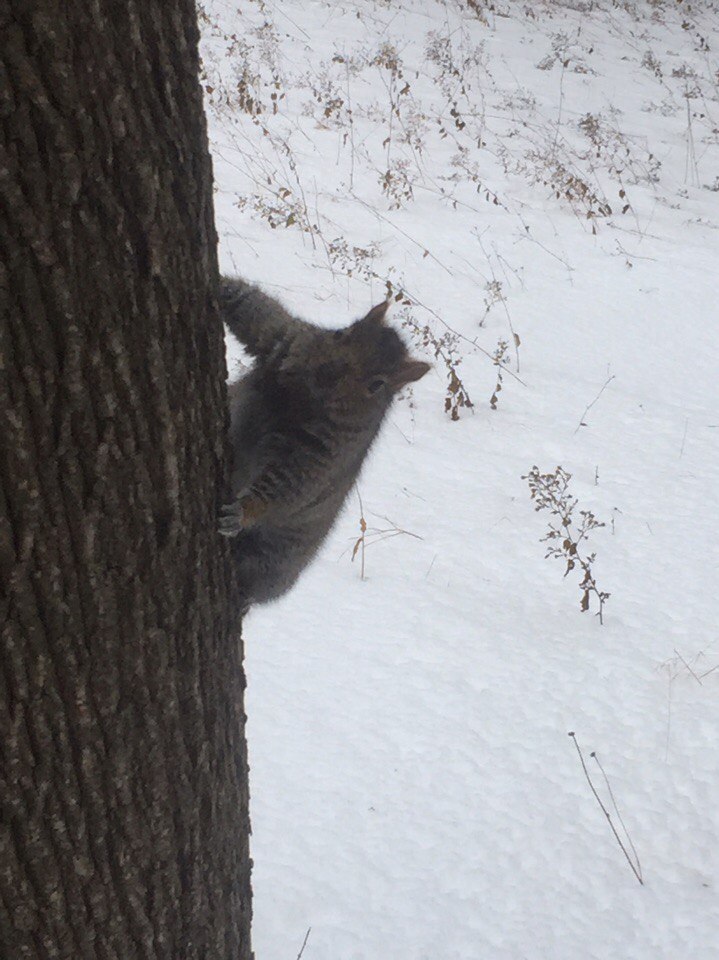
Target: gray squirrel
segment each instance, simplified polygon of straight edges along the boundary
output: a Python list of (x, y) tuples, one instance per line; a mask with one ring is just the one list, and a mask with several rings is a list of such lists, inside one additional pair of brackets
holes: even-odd
[(231, 477), (232, 501), (222, 508), (219, 533), (233, 538), (233, 553), (246, 606), (271, 601), (289, 590), (324, 540), (356, 478), (395, 394), (406, 384), (420, 379), (431, 366), (410, 356), (398, 333), (384, 322), (388, 303), (376, 305), (365, 317), (342, 329), (325, 329), (292, 316), (279, 302), (239, 278), (222, 278), (218, 295), (223, 321), (255, 360), (252, 370), (229, 387), (233, 468)]

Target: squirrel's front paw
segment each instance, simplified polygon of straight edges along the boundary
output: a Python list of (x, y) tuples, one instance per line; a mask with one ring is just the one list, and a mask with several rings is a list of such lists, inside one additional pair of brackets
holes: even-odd
[(218, 530), (221, 535), (229, 537), (237, 536), (243, 530), (259, 522), (266, 513), (267, 503), (251, 494), (244, 494), (228, 504), (223, 505), (220, 510), (221, 515), (219, 521)]
[(220, 509), (220, 516), (218, 524), (218, 531), (222, 536), (229, 537), (237, 536), (242, 530), (244, 526), (244, 510), (242, 505), (238, 499), (228, 504), (223, 505)]

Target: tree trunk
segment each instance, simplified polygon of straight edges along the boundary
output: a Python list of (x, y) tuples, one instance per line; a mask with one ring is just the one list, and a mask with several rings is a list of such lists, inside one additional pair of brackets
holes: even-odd
[(211, 174), (198, 73), (196, 13), (190, 0), (0, 0), (0, 956), (5, 960), (26, 958), (246, 960), (251, 957), (247, 771), (238, 606), (226, 543), (215, 532), (225, 481), (224, 339), (211, 292), (217, 272)]

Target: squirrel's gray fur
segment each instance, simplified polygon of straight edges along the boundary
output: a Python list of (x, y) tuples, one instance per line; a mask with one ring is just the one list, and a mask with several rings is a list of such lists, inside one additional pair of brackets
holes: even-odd
[(365, 457), (397, 390), (424, 375), (430, 364), (412, 358), (396, 331), (384, 323), (387, 303), (374, 307), (364, 318), (343, 329), (324, 329), (290, 315), (277, 301), (240, 279), (222, 278), (218, 297), (224, 322), (256, 361), (250, 372), (229, 387), (233, 459), (232, 502), (223, 508), (219, 532), (235, 538), (233, 547), (243, 595), (248, 605), (270, 601), (286, 593), (312, 558), (331, 527), (360, 470)]

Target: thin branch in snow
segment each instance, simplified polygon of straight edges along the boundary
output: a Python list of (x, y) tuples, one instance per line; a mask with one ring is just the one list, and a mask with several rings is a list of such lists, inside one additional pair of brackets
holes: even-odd
[(300, 950), (297, 956), (296, 960), (300, 960), (304, 952), (311, 931), (311, 927), (309, 927), (306, 933)]
[(595, 761), (601, 772), (618, 819), (630, 846), (641, 882), (641, 876), (642, 874), (640, 861), (637, 852), (630, 835), (619, 810), (614, 794), (607, 776), (595, 750), (590, 755)]
[(586, 407), (574, 432), (575, 435), (582, 426), (586, 426), (585, 418), (590, 409), (593, 407), (600, 398), (604, 391), (611, 382), (611, 381), (615, 379), (615, 375), (610, 375), (607, 379), (597, 395)]
[[(614, 836), (628, 863), (632, 871), (640, 884), (644, 884), (641, 872), (641, 866), (638, 859), (635, 865), (627, 850), (612, 821), (611, 815), (600, 797), (590, 776), (581, 750), (579, 746), (574, 732), (569, 732), (568, 735), (573, 741), (579, 757), (583, 771), (592, 792), (607, 820)], [(629, 843), (636, 858), (636, 853), (630, 838)], [(626, 830), (617, 809), (617, 814), (626, 832)], [(610, 795), (613, 801), (613, 796), (610, 788)], [(596, 756), (593, 752), (592, 757)]]

